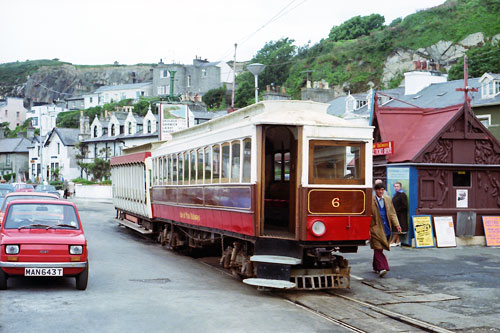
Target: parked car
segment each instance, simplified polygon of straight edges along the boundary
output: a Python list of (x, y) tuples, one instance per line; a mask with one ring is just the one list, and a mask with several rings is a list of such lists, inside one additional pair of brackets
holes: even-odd
[(3, 200), (2, 204), (0, 206), (0, 224), (2, 223), (3, 217), (7, 206), (10, 201), (15, 200), (25, 200), (34, 199), (43, 200), (48, 199), (48, 200), (61, 198), (57, 195), (50, 193), (25, 192), (13, 192), (6, 195)]
[(60, 194), (56, 187), (52, 185), (37, 185), (35, 188), (35, 192), (41, 192), (54, 194), (60, 197)]
[(11, 184), (0, 184), (0, 202), (2, 202), (6, 194), (14, 192), (15, 190), (14, 186)]
[(0, 289), (6, 289), (8, 280), (16, 276), (39, 277), (65, 276), (76, 278), (76, 289), (85, 290), (87, 286), (89, 269), (87, 243), (76, 206), (72, 202), (60, 200), (13, 200), (7, 206), (3, 222), (0, 227)]
[(34, 192), (34, 186), (30, 184), (20, 183), (18, 183), (14, 185), (14, 187), (16, 192)]

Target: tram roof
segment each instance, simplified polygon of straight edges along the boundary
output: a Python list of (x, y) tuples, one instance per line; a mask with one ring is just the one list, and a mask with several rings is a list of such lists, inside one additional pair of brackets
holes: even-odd
[(189, 137), (195, 135), (223, 129), (226, 128), (231, 128), (243, 125), (259, 125), (263, 124), (276, 125), (300, 125), (368, 128), (371, 126), (357, 124), (326, 113), (330, 104), (308, 101), (290, 100), (284, 101), (263, 101), (246, 107), (226, 115), (184, 130), (172, 133), (173, 140)]

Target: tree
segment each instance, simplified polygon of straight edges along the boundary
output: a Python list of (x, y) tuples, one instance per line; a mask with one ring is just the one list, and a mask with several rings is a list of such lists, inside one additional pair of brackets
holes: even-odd
[[(292, 60), (296, 53), (297, 48), (293, 45), (294, 39), (283, 38), (276, 41), (267, 42), (262, 49), (259, 50), (249, 63), (259, 63), (267, 65), (266, 69), (259, 75), (259, 90), (264, 92), (266, 85), (279, 85), (283, 85), (288, 78)], [(238, 87), (236, 91), (235, 104), (238, 107), (243, 107), (254, 102), (254, 77), (250, 72), (246, 72), (239, 75), (236, 79)]]
[(384, 17), (378, 14), (372, 14), (368, 16), (356, 16), (346, 21), (339, 26), (334, 26), (331, 30), (329, 35), (329, 39), (334, 42), (338, 41), (355, 39), (361, 36), (368, 35), (370, 32), (381, 29), (384, 25), (385, 19)]
[(89, 169), (90, 172), (93, 176), (94, 181), (101, 181), (104, 179), (108, 179), (110, 176), (110, 162), (100, 158), (95, 158), (93, 163), (90, 164)]
[[(493, 46), (490, 42), (482, 46), (472, 49), (466, 52), (468, 59), (468, 71), (469, 77), (481, 77), (485, 72), (500, 73), (500, 42)], [(462, 57), (458, 62), (450, 68), (448, 80), (456, 80), (464, 78), (464, 60)]]
[(212, 89), (208, 91), (207, 92), (203, 97), (203, 102), (207, 105), (208, 109), (213, 110), (218, 110), (225, 107), (227, 105), (226, 100), (226, 93), (227, 89), (225, 85), (224, 86), (216, 89)]

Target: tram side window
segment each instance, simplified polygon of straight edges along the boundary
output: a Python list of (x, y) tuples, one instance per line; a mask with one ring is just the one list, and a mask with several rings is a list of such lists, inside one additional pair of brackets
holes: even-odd
[(204, 179), (204, 177), (203, 173), (204, 167), (203, 168), (204, 162), (203, 158), (204, 156), (204, 152), (203, 148), (201, 148), (197, 150), (197, 182), (198, 184), (202, 184)]
[(184, 154), (184, 183), (185, 185), (189, 184), (189, 154), (190, 153), (186, 152)]
[(242, 167), (243, 171), (242, 178), (242, 182), (246, 183), (250, 182), (251, 174), (251, 140), (252, 139), (248, 138), (243, 140), (243, 162)]
[(171, 156), (169, 155), (166, 156), (167, 166), (167, 170), (168, 174), (167, 179), (167, 184), (171, 184), (171, 182), (172, 174), (171, 176), (172, 170), (172, 165)]
[(157, 160), (155, 157), (153, 160), (153, 168), (152, 172), (153, 176), (153, 185), (157, 185), (157, 169), (158, 171), (157, 166)]
[(179, 170), (178, 169), (179, 165), (178, 160), (178, 156), (177, 154), (173, 154), (173, 162), (172, 169), (173, 183), (174, 185), (178, 184), (178, 180), (179, 180), (178, 174)]
[(204, 167), (204, 179), (205, 179), (204, 183), (206, 184), (210, 184), (211, 182), (211, 177), (212, 171), (211, 173), (212, 167), (212, 152), (211, 147), (205, 147), (204, 154), (205, 152)]
[(364, 184), (365, 170), (365, 144), (357, 142), (318, 141), (310, 140), (309, 165), (309, 182), (313, 184), (318, 184), (325, 183), (330, 184), (334, 183), (341, 184)]
[(218, 145), (214, 145), (213, 148), (212, 171), (213, 169), (213, 183), (219, 183), (220, 181), (220, 146)]
[(190, 183), (195, 185), (197, 176), (196, 178), (197, 169), (196, 164), (197, 160), (196, 155), (196, 150), (192, 150), (190, 153)]
[(169, 184), (168, 183), (168, 159), (165, 155), (163, 158), (162, 156), (163, 162), (163, 185)]
[(222, 144), (222, 153), (221, 174), (221, 182), (225, 183), (229, 182), (229, 178), (230, 174), (229, 175), (230, 169), (230, 146), (228, 142)]
[(230, 182), (233, 183), (239, 183), (240, 181), (240, 165), (241, 161), (240, 159), (241, 149), (241, 145), (239, 140), (237, 141), (233, 141), (231, 144), (231, 178)]
[(163, 184), (163, 171), (164, 173), (163, 166), (164, 162), (163, 157), (160, 157), (159, 160), (159, 184)]

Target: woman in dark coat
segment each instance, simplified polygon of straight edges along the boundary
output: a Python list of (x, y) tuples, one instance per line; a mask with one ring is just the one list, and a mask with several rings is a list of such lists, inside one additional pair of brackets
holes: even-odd
[(383, 184), (379, 183), (374, 186), (375, 194), (372, 199), (372, 219), (370, 229), (371, 234), (370, 239), (371, 247), (374, 251), (373, 264), (373, 270), (378, 273), (380, 277), (383, 277), (389, 270), (387, 259), (383, 253), (384, 249), (388, 251), (390, 250), (389, 243), (389, 238), (391, 234), (391, 227), (395, 227), (400, 233), (401, 230), (396, 213), (391, 200), (388, 196), (384, 195), (385, 187)]

